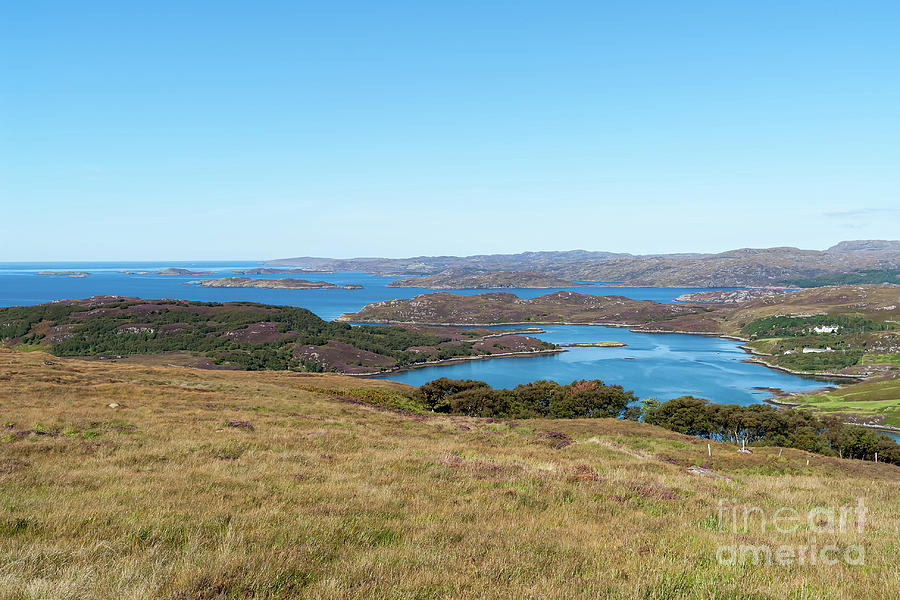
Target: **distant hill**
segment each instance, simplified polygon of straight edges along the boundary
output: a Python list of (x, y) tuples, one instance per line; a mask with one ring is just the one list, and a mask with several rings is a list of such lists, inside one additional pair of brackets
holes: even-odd
[(608, 252), (592, 252), (581, 250), (570, 251), (528, 252), (517, 254), (476, 255), (463, 257), (447, 256), (423, 256), (397, 259), (372, 257), (366, 258), (337, 259), (313, 257), (300, 257), (270, 260), (263, 264), (299, 266), (311, 269), (323, 269), (339, 271), (393, 272), (414, 275), (432, 275), (451, 268), (463, 268), (486, 271), (516, 270), (539, 271), (563, 263), (606, 259), (619, 256), (628, 256), (627, 254)]
[(856, 271), (849, 273), (841, 273), (822, 275), (811, 278), (791, 280), (786, 283), (794, 286), (806, 288), (832, 285), (851, 284), (877, 284), (881, 283), (900, 284), (900, 270), (894, 269), (877, 269), (875, 270), (866, 270)]
[(559, 288), (578, 287), (590, 284), (576, 283), (563, 279), (539, 273), (524, 271), (505, 271), (473, 273), (463, 269), (448, 269), (437, 274), (429, 276), (406, 278), (389, 283), (387, 287), (415, 287), (435, 289), (488, 289), (511, 288)]
[(842, 241), (824, 251), (806, 250), (790, 247), (756, 249), (746, 248), (714, 254), (682, 254), (636, 255), (608, 252), (590, 252), (582, 250), (554, 252), (527, 252), (519, 254), (478, 255), (463, 257), (442, 256), (434, 257), (423, 256), (401, 259), (371, 258), (338, 259), (303, 257), (273, 260), (267, 264), (302, 266), (309, 269), (348, 270), (409, 275), (432, 276), (448, 269), (460, 269), (487, 272), (510, 271), (529, 271), (568, 280), (606, 282), (632, 286), (715, 287), (757, 287), (786, 285), (793, 281), (857, 272), (863, 270), (900, 270), (900, 241), (876, 240)]
[(900, 269), (900, 242), (844, 242), (824, 251), (805, 250), (789, 247), (761, 249), (746, 248), (715, 254), (686, 257), (675, 255), (621, 257), (600, 261), (563, 264), (549, 268), (545, 272), (556, 276), (587, 281), (616, 281), (632, 285), (702, 287), (751, 287), (784, 285), (792, 281), (865, 269)]

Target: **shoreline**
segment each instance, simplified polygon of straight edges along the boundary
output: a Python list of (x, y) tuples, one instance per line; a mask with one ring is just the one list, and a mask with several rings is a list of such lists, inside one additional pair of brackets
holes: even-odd
[(546, 355), (557, 354), (568, 351), (563, 348), (542, 350), (514, 352), (489, 354), (465, 357), (458, 357), (413, 363), (384, 370), (367, 373), (340, 373), (343, 375), (354, 377), (379, 377), (394, 373), (447, 364), (462, 362), (481, 360), (487, 360), (497, 358), (513, 358)]
[(471, 328), (528, 325), (552, 325), (609, 327), (618, 328), (629, 328), (636, 333), (680, 334), (693, 335), (701, 335), (711, 337), (716, 337), (738, 341), (750, 341), (746, 339), (711, 331), (684, 331), (660, 329), (648, 330), (635, 329), (638, 325), (625, 323), (603, 322), (605, 323), (589, 322), (543, 321), (487, 323), (451, 323), (419, 322), (388, 320), (359, 320), (347, 319), (342, 315), (333, 320), (337, 322), (365, 325), (413, 325), (459, 327), (467, 327)]
[(742, 349), (751, 354), (752, 358), (746, 360), (746, 362), (763, 365), (769, 368), (790, 374), (818, 379), (832, 379), (845, 380), (849, 382), (860, 382), (865, 381), (865, 377), (841, 374), (817, 373), (812, 373), (792, 370), (786, 367), (771, 364), (756, 357), (765, 355), (759, 355), (741, 346)]

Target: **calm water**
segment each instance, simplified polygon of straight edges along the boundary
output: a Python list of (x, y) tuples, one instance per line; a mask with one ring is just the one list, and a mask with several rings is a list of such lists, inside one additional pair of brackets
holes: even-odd
[(802, 378), (745, 362), (747, 354), (739, 348), (737, 342), (711, 337), (692, 335), (635, 333), (626, 329), (594, 326), (548, 326), (542, 326), (548, 333), (534, 336), (558, 344), (609, 341), (625, 342), (626, 347), (610, 348), (569, 348), (564, 353), (531, 357), (470, 361), (400, 372), (390, 375), (388, 379), (416, 385), (441, 377), (483, 380), (495, 387), (509, 387), (538, 379), (550, 379), (564, 384), (577, 379), (599, 378), (610, 384), (617, 384), (634, 391), (641, 399), (650, 396), (663, 400), (689, 394), (722, 403), (753, 404), (773, 395), (753, 387), (780, 388), (789, 391), (808, 391), (827, 385), (832, 382)]
[[(748, 357), (733, 341), (694, 335), (633, 333), (625, 329), (576, 326), (544, 326), (548, 333), (537, 336), (555, 343), (620, 341), (629, 345), (624, 348), (573, 348), (559, 355), (466, 362), (393, 374), (389, 379), (417, 384), (442, 376), (480, 379), (502, 388), (545, 378), (567, 383), (575, 379), (594, 378), (622, 385), (641, 397), (652, 396), (662, 400), (689, 393), (718, 402), (754, 403), (769, 395), (753, 387), (774, 387), (789, 391), (807, 391), (829, 383), (786, 374), (741, 361)], [(83, 298), (96, 295), (117, 295), (150, 298), (176, 298), (219, 302), (239, 300), (306, 307), (327, 320), (380, 300), (411, 297), (434, 290), (386, 287), (392, 278), (356, 272), (295, 274), (292, 276), (341, 284), (361, 284), (365, 289), (277, 290), (242, 288), (209, 288), (193, 285), (185, 285), (185, 281), (230, 276), (233, 270), (258, 267), (261, 263), (249, 261), (212, 262), (0, 263), (0, 306), (29, 305), (60, 299)], [(668, 303), (693, 288), (622, 288), (588, 287), (571, 289), (578, 292), (605, 295), (613, 294)], [(151, 273), (166, 266), (216, 272), (210, 276), (159, 276)], [(89, 277), (77, 278), (35, 275), (44, 270), (89, 271)], [(529, 299), (555, 290), (513, 289), (504, 290)], [(448, 290), (465, 295), (489, 290)], [(152, 272), (147, 275), (123, 274), (120, 270)]]

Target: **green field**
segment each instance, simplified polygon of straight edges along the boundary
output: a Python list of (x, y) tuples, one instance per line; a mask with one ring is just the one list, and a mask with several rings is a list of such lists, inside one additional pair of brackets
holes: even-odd
[(802, 396), (791, 398), (791, 402), (796, 402), (824, 413), (844, 413), (858, 415), (870, 422), (888, 426), (900, 427), (900, 380), (890, 380), (850, 385), (832, 392)]
[(861, 360), (861, 364), (883, 364), (888, 363), (900, 366), (900, 353), (894, 353), (890, 354), (878, 353), (865, 353)]

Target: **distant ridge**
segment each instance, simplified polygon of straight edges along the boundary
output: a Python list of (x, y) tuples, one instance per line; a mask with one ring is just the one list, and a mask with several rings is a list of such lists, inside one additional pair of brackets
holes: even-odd
[(716, 287), (750, 287), (783, 286), (797, 280), (806, 280), (823, 276), (855, 273), (861, 270), (900, 270), (900, 240), (854, 240), (841, 242), (823, 251), (807, 250), (791, 247), (757, 248), (742, 248), (715, 254), (665, 254), (647, 255), (581, 250), (532, 252), (465, 256), (422, 256), (406, 258), (367, 258), (336, 259), (316, 257), (300, 257), (270, 260), (265, 264), (300, 266), (309, 269), (324, 269), (338, 271), (361, 271), (409, 276), (429, 276), (451, 269), (466, 272), (528, 271), (568, 280), (605, 282), (633, 286)]

